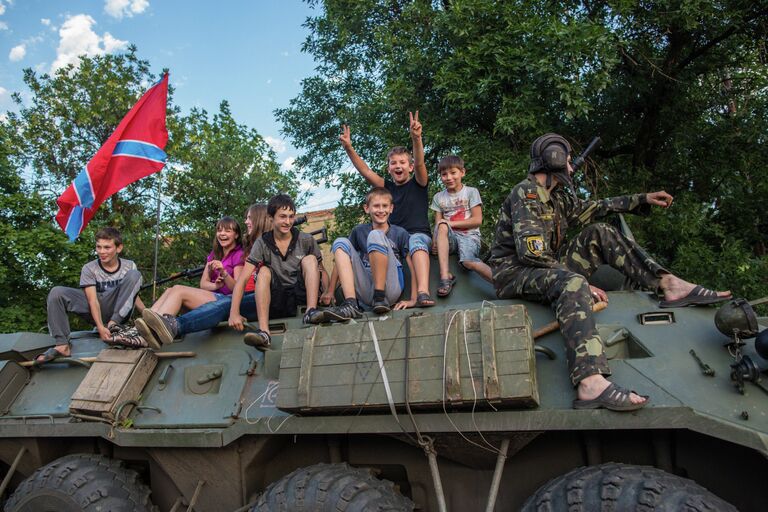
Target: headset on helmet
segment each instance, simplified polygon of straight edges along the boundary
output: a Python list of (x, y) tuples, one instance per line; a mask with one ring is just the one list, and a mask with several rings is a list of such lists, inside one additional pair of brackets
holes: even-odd
[(567, 158), (571, 151), (571, 146), (565, 138), (559, 135), (552, 133), (547, 133), (537, 138), (533, 143), (531, 147), (531, 160), (529, 173), (535, 173), (540, 171), (555, 172), (566, 171), (567, 167)]

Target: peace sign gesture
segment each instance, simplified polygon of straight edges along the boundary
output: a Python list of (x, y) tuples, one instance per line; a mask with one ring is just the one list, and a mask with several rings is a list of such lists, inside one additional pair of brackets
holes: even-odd
[(419, 121), (419, 112), (418, 109), (415, 113), (409, 112), (410, 124), (410, 132), (412, 138), (420, 138), (422, 134), (422, 125)]
[(339, 137), (341, 144), (344, 149), (350, 148), (352, 147), (351, 142), (351, 131), (349, 126), (345, 124), (342, 124), (342, 132)]

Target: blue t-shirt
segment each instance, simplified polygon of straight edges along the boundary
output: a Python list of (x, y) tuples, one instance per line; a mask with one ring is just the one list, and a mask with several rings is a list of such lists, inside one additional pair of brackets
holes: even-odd
[(384, 186), (393, 196), (394, 210), (389, 219), (390, 223), (401, 227), (411, 234), (416, 233), (423, 233), (431, 236), (428, 215), (429, 200), (428, 195), (428, 186), (421, 186), (413, 176), (404, 185), (397, 185), (391, 180), (385, 179)]
[[(390, 224), (389, 228), (386, 233), (387, 238), (394, 253), (401, 265), (409, 253), (409, 233), (400, 226)], [(365, 266), (370, 266), (369, 261), (367, 247), (367, 239), (373, 228), (371, 223), (357, 225), (350, 234), (350, 241), (353, 247), (358, 253)]]

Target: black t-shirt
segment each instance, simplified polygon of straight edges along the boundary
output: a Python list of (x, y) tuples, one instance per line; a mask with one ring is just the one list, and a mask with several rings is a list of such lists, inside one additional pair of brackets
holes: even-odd
[(428, 219), (428, 186), (421, 186), (413, 176), (404, 185), (397, 185), (391, 180), (385, 179), (384, 186), (393, 196), (394, 211), (390, 217), (389, 222), (405, 229), (409, 234), (422, 233), (432, 236)]

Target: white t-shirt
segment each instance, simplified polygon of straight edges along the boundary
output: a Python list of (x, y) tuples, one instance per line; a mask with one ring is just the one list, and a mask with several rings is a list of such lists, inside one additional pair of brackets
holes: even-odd
[[(475, 206), (482, 204), (479, 192), (476, 188), (464, 185), (457, 193), (450, 193), (446, 189), (434, 195), (430, 209), (441, 212), (444, 218), (451, 221), (460, 220), (465, 220), (471, 217), (471, 209)], [(469, 235), (480, 236), (480, 232), (479, 228), (466, 229), (452, 228), (455, 233), (461, 235)]]

